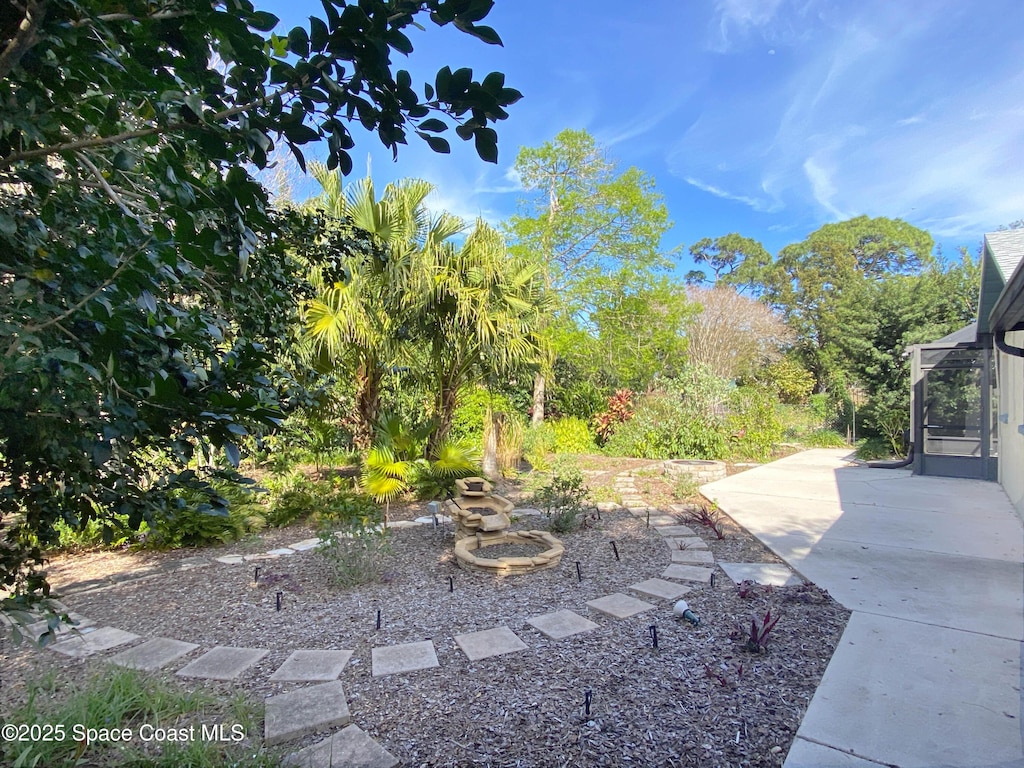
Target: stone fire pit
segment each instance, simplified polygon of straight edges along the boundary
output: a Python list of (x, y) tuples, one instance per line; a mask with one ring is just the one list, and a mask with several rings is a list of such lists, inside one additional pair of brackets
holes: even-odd
[[(447, 508), (456, 528), (455, 554), (459, 566), (470, 571), (509, 575), (526, 573), (552, 567), (558, 564), (564, 551), (562, 543), (550, 533), (543, 531), (510, 531), (511, 521), (509, 517), (514, 505), (510, 500), (492, 494), (493, 486), (482, 478), (471, 477), (455, 481), (461, 495), (447, 502)], [(496, 547), (502, 545), (525, 545), (538, 547), (537, 555), (521, 556), (486, 557), (481, 550), (488, 547)]]

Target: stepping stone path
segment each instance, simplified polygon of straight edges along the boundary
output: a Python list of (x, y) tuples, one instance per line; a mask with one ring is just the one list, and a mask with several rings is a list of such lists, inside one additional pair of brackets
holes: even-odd
[(599, 625), (569, 610), (562, 610), (528, 619), (529, 623), (550, 639), (558, 640), (571, 636), (599, 628)]
[(353, 650), (298, 650), (293, 652), (281, 666), (273, 673), (269, 679), (274, 682), (298, 682), (329, 681), (337, 679), (353, 654)]
[(183, 642), (175, 639), (158, 637), (145, 642), (111, 657), (110, 661), (121, 666), (139, 670), (152, 671), (160, 668), (198, 648), (197, 644)]
[(613, 593), (613, 594), (586, 602), (589, 607), (614, 618), (626, 618), (654, 608), (656, 606), (621, 593)]
[(267, 698), (265, 703), (264, 732), (264, 742), (269, 746), (286, 742), (314, 732), (348, 724), (351, 718), (347, 701), (341, 682), (332, 681)]
[(373, 648), (371, 652), (373, 677), (416, 671), (440, 666), (435, 651), (432, 641), (426, 641), (388, 646), (381, 646)]
[[(309, 768), (394, 768), (399, 761), (356, 725), (350, 724), (351, 716), (342, 684), (338, 679), (354, 653), (350, 650), (295, 650), (269, 678), (273, 682), (320, 682), (265, 699), (265, 744), (281, 744), (317, 731), (346, 726), (319, 742), (288, 756), (282, 765)], [(651, 578), (627, 587), (648, 599), (673, 601), (692, 590), (695, 584), (709, 584), (715, 562), (706, 544), (691, 527), (679, 524), (678, 518), (648, 506), (638, 491), (631, 470), (614, 476), (614, 487), (625, 508), (655, 529), (670, 548), (672, 563), (659, 578)], [(176, 672), (179, 676), (223, 680), (234, 680), (270, 653), (267, 649), (215, 647)], [(426, 641), (371, 648), (372, 677), (409, 673), (440, 666), (433, 641)], [(111, 627), (94, 628), (87, 618), (72, 614), (80, 628), (59, 631), (71, 635), (51, 647), (66, 655), (83, 657), (135, 642), (139, 636)], [(144, 670), (157, 670), (193, 652), (199, 646), (170, 638), (155, 638), (109, 657), (113, 664)], [(506, 625), (453, 637), (470, 662), (526, 650), (530, 647)], [(527, 619), (527, 623), (553, 641), (600, 629), (600, 625), (572, 611), (565, 609)], [(736, 583), (747, 579), (766, 584), (799, 584), (799, 578), (781, 564), (721, 563), (721, 567)], [(620, 592), (588, 601), (585, 605), (606, 616), (621, 619), (654, 609), (655, 605)], [(210, 565), (211, 561), (196, 556), (173, 563), (73, 585), (79, 592), (152, 575)], [(227, 565), (285, 557), (316, 548), (321, 540), (313, 537), (262, 553), (221, 555), (212, 561)], [(392, 529), (436, 524), (433, 515), (391, 524)], [(37, 637), (48, 629), (44, 620), (28, 627)], [(538, 510), (518, 507), (512, 514), (522, 516), (540, 514)], [(622, 508), (617, 503), (605, 502), (597, 505), (601, 512)], [(436, 516), (437, 527), (452, 521), (445, 515)], [(680, 515), (685, 508), (670, 504), (669, 510)]]
[(505, 625), (497, 628), (454, 636), (454, 640), (470, 661), (475, 661), (528, 649), (526, 644)]
[(270, 651), (263, 649), (228, 647), (219, 647), (214, 648), (177, 672), (178, 676), (223, 680), (230, 680), (238, 677), (247, 669), (262, 659)]

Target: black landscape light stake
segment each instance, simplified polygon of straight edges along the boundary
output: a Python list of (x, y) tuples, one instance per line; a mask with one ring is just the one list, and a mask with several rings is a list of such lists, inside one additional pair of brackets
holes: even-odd
[(591, 715), (592, 690), (588, 689), (585, 692), (585, 698), (584, 702), (585, 710), (585, 716), (589, 718)]
[(276, 594), (276, 610), (281, 612), (282, 606), (282, 599), (283, 593), (279, 591)]
[(713, 571), (710, 576), (710, 585), (711, 587), (715, 587), (716, 581), (716, 575)]
[(652, 640), (652, 646), (654, 649), (658, 649), (658, 640), (657, 625), (650, 625), (649, 630)]
[(581, 568), (580, 561), (575, 561), (575, 564), (578, 578), (578, 582), (581, 582), (582, 580)]
[(258, 567), (255, 567), (253, 581), (254, 585), (257, 585), (258, 583), (260, 571), (260, 567), (256, 566)]
[(646, 514), (646, 527), (649, 528), (650, 526), (650, 510), (648, 507)]
[(452, 593), (454, 592), (454, 579), (451, 575), (447, 578), (449, 578), (449, 592)]
[(381, 625), (381, 611), (379, 608), (377, 612), (376, 625), (376, 629), (380, 631)]
[(615, 541), (611, 541), (611, 546), (613, 550), (615, 557), (616, 561), (620, 561), (620, 558), (616, 543)]

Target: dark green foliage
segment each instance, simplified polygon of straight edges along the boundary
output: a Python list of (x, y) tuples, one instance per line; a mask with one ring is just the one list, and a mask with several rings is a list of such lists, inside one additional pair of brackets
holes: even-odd
[(362, 521), (368, 524), (380, 521), (380, 510), (376, 503), (368, 497), (353, 490), (351, 480), (343, 478), (334, 478), (327, 480), (312, 480), (299, 471), (284, 479), (283, 483), (272, 491), (270, 504), (266, 514), (267, 525), (281, 527), (311, 516), (323, 521)]
[(155, 518), (145, 539), (145, 546), (166, 549), (227, 543), (253, 531), (258, 531), (266, 525), (265, 508), (261, 503), (263, 491), (250, 485), (214, 479), (209, 488), (216, 496), (216, 506), (209, 502), (210, 494), (186, 489), (175, 492), (175, 504), (162, 515)]
[(890, 441), (885, 438), (876, 436), (866, 438), (858, 442), (856, 453), (857, 458), (867, 461), (892, 459), (896, 454), (893, 446)]
[(325, 18), (281, 37), (265, 34), (278, 20), (247, 3), (179, 0), (170, 12), (146, 2), (114, 7), (96, 0), (50, 0), (41, 14), (37, 3), (26, 3), (25, 32), (0, 61), (0, 469), (0, 519), (4, 519), (4, 546), (0, 546), (0, 584), (19, 593), (45, 592), (45, 580), (34, 572), (61, 519), (81, 528), (97, 515), (122, 516), (130, 529), (176, 517), (185, 540), (207, 538), (215, 519), (230, 515), (217, 490), (189, 468), (219, 456), (237, 466), (243, 439), (274, 429), (288, 410), (304, 402), (302, 387), (274, 367), (292, 337), (297, 307), (311, 293), (289, 252), (317, 263), (331, 280), (344, 280), (346, 259), (370, 248), (364, 237), (343, 228), (325, 229), (319, 216), (275, 215), (250, 171), (264, 167), (275, 142), (283, 142), (303, 165), (302, 146), (327, 138), (329, 167), (351, 169), (349, 124), (355, 119), (395, 151), (411, 132), (438, 132), (451, 121), (485, 160), (497, 157), (493, 124), (520, 95), (495, 72), (478, 83), (470, 70), (442, 70), (423, 98), (413, 90), (409, 73), (392, 69), (391, 55), (412, 50), (406, 31), (420, 17), (497, 44), (495, 32), (479, 24), (491, 5), (459, 0), (429, 0), (399, 8), (379, 0), (324, 5)]

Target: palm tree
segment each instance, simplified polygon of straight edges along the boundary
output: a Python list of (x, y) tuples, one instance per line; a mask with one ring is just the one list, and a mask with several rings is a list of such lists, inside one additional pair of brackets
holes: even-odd
[(423, 203), (434, 187), (423, 180), (407, 179), (387, 186), (380, 200), (376, 199), (373, 181), (367, 177), (343, 190), (340, 174), (314, 162), (310, 170), (324, 191), (312, 202), (315, 208), (373, 234), (384, 252), (351, 258), (348, 265), (349, 281), (327, 283), (312, 276), (319, 295), (306, 306), (306, 333), (324, 362), (332, 367), (348, 362), (355, 370), (356, 398), (354, 444), (367, 449), (373, 440), (373, 426), (378, 419), (382, 378), (397, 359), (400, 342), (408, 336), (408, 317), (416, 296), (429, 291), (433, 254), (464, 227), (461, 220), (447, 213), (430, 217)]
[(538, 358), (540, 352), (536, 332), (545, 307), (539, 266), (508, 253), (502, 234), (479, 219), (460, 249), (448, 242), (434, 252), (432, 289), (419, 296), (417, 330), (429, 350), (429, 382), (435, 391), (434, 414), (436, 428), (428, 443), (428, 455), (435, 453), (449, 432), (460, 389), (476, 375), (487, 378)]

